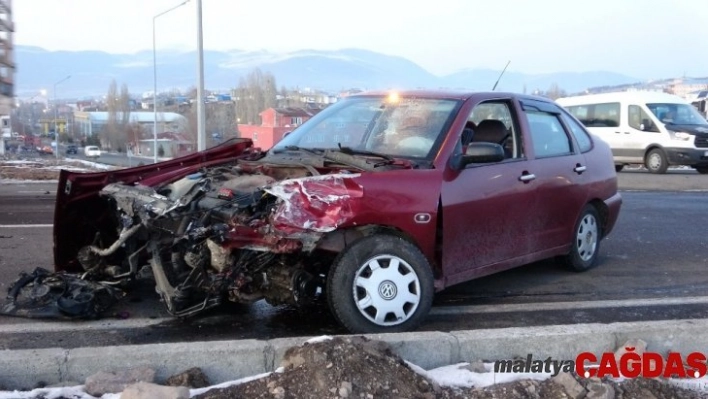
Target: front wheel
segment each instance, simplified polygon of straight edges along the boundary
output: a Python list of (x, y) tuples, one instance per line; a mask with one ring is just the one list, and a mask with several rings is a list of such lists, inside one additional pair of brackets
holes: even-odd
[(700, 167), (695, 167), (696, 171), (700, 174), (708, 174), (708, 166), (704, 166)]
[(590, 269), (596, 265), (599, 251), (601, 236), (601, 228), (597, 211), (594, 206), (587, 204), (583, 210), (579, 219), (576, 223), (571, 250), (567, 255), (561, 258), (561, 262), (571, 270), (581, 272)]
[(431, 267), (425, 257), (416, 246), (401, 237), (385, 234), (379, 234), (362, 238), (340, 253), (329, 272), (326, 291), (330, 307), (337, 320), (352, 333), (401, 332), (411, 330), (418, 326), (430, 310), (434, 294), (434, 280)]
[(659, 174), (663, 174), (667, 172), (668, 166), (668, 161), (663, 149), (655, 148), (647, 153), (645, 160), (645, 166), (650, 173)]

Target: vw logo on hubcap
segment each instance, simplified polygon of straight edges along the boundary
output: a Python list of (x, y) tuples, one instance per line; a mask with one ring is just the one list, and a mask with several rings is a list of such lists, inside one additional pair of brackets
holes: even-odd
[(382, 282), (379, 286), (378, 290), (381, 297), (386, 300), (390, 300), (394, 298), (397, 294), (397, 287), (391, 280), (387, 280)]

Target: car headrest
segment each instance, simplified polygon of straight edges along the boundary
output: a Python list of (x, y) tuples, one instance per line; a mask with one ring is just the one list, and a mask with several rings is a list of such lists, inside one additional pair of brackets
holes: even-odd
[(477, 142), (484, 142), (501, 143), (509, 134), (504, 123), (498, 120), (492, 119), (485, 119), (480, 122), (475, 130), (474, 141)]

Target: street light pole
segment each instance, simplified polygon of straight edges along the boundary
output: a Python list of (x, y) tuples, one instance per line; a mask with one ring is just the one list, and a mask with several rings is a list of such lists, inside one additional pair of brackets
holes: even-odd
[(206, 149), (205, 113), (204, 92), (204, 69), (203, 46), (202, 12), (202, 0), (197, 0), (197, 22), (198, 30), (197, 34), (198, 60), (198, 74), (197, 97), (197, 117), (198, 151), (202, 151)]
[(157, 75), (156, 52), (156, 19), (161, 16), (166, 14), (188, 3), (191, 0), (186, 0), (181, 3), (169, 9), (154, 16), (152, 24), (153, 36), (153, 78), (154, 82), (153, 103), (153, 157), (154, 163), (157, 163), (157, 114)]
[(54, 100), (53, 98), (54, 106), (54, 140), (56, 144), (55, 153), (55, 158), (59, 159), (59, 135), (57, 131), (58, 108), (57, 103), (57, 94), (56, 90), (57, 85), (71, 78), (71, 75), (66, 76), (66, 77), (55, 83), (54, 82), (53, 92)]

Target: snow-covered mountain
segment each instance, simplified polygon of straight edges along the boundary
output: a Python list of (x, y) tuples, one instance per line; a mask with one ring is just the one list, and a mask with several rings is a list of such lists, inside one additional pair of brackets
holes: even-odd
[[(477, 69), (468, 69), (446, 76), (436, 76), (407, 59), (360, 49), (343, 49), (334, 51), (304, 50), (286, 53), (277, 53), (266, 51), (205, 51), (205, 86), (212, 90), (227, 90), (237, 86), (240, 79), (255, 68), (270, 72), (275, 76), (278, 86), (322, 89), (332, 91), (353, 88), (376, 89), (399, 88), (450, 88), (480, 90), (490, 90), (501, 71)], [(71, 78), (57, 88), (59, 97), (98, 96), (106, 92), (112, 78), (120, 84), (125, 83), (133, 93), (153, 90), (153, 56), (150, 50), (129, 54), (114, 54), (98, 51), (49, 51), (38, 47), (16, 46), (17, 73), (16, 78), (16, 93), (22, 97), (31, 96), (46, 88), (52, 96), (53, 84), (71, 74)], [(570, 93), (594, 86), (636, 82), (638, 79), (611, 72), (559, 73), (533, 75), (507, 71), (496, 89), (515, 91), (540, 89), (545, 91), (554, 82)], [(185, 89), (196, 84), (196, 52), (159, 51), (157, 55), (157, 78), (159, 91), (175, 88)]]

